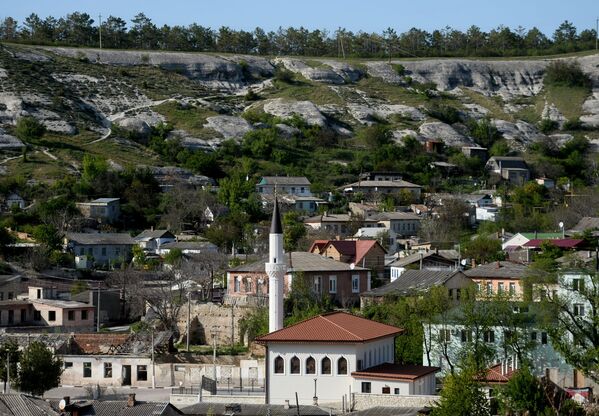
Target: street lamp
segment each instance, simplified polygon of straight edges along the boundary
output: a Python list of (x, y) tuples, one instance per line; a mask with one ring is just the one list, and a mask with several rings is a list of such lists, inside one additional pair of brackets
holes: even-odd
[(212, 336), (213, 344), (213, 378), (216, 384), (217, 375), (216, 364), (216, 343), (218, 332), (218, 327), (215, 325), (213, 325), (210, 332)]

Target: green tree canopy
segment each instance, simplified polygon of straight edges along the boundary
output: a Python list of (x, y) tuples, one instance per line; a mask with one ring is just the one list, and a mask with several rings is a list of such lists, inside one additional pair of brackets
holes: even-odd
[(20, 390), (39, 396), (43, 395), (44, 392), (59, 385), (61, 376), (63, 369), (62, 364), (62, 360), (58, 357), (42, 343), (38, 341), (33, 341), (22, 353), (19, 363), (19, 368), (16, 383)]

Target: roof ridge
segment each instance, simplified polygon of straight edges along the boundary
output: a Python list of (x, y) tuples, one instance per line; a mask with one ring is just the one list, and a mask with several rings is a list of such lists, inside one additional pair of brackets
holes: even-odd
[[(363, 340), (363, 338), (358, 336), (354, 333), (350, 331), (336, 323), (325, 317), (329, 315), (321, 315), (320, 314), (321, 317), (330, 323), (341, 329), (356, 338), (360, 340)], [(353, 317), (362, 318), (355, 315), (343, 312), (334, 312), (336, 313), (328, 314), (330, 315), (337, 314), (342, 314), (349, 315)]]

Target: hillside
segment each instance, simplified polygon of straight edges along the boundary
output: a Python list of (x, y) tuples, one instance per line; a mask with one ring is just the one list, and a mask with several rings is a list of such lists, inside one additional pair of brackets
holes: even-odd
[[(148, 140), (162, 123), (168, 123), (173, 129), (162, 134), (163, 141), (194, 151), (213, 153), (230, 139), (248, 146), (248, 153), (255, 162), (252, 173), (290, 174), (303, 172), (311, 176), (328, 173), (327, 180), (311, 177), (316, 183), (331, 184), (356, 174), (370, 163), (386, 166), (382, 161), (362, 162), (379, 143), (370, 141), (372, 125), (384, 126), (392, 143), (400, 145), (410, 136), (423, 143), (431, 139), (443, 142), (448, 149), (490, 144), (473, 135), (472, 122), (487, 118), (512, 152), (525, 152), (531, 144), (541, 142), (560, 146), (574, 138), (587, 138), (592, 145), (599, 144), (599, 55), (563, 57), (568, 61), (577, 61), (592, 81), (592, 88), (545, 85), (544, 78), (549, 59), (500, 60), (437, 59), (384, 61), (282, 58), (188, 53), (146, 52), (4, 45), (0, 48), (0, 135), (3, 144), (14, 142), (14, 126), (18, 117), (30, 115), (43, 122), (49, 131), (40, 143), (31, 143), (27, 162), (8, 154), (1, 160), (2, 174), (49, 180), (78, 172), (83, 153), (104, 156), (114, 167), (182, 165), (208, 176), (222, 176), (235, 167), (219, 159), (216, 171), (213, 163), (194, 165), (173, 157), (169, 159), (155, 144), (150, 147)], [(248, 131), (272, 130), (268, 151), (256, 149), (263, 137), (248, 137)], [(538, 129), (544, 119), (554, 120), (543, 132)], [(450, 158), (456, 152), (448, 151), (440, 159)]]

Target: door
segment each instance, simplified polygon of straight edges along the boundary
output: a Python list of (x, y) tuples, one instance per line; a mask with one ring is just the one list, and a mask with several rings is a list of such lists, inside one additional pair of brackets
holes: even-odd
[(122, 385), (125, 386), (130, 386), (131, 384), (131, 366), (129, 365), (123, 365), (122, 368)]

